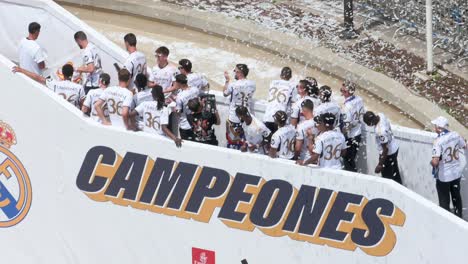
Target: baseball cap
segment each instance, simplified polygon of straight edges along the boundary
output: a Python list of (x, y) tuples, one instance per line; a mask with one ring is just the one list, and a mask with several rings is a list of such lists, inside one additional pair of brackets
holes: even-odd
[(445, 117), (439, 116), (439, 117), (431, 121), (431, 123), (438, 127), (443, 128), (447, 128), (449, 126), (448, 121)]
[(273, 116), (274, 119), (279, 122), (285, 122), (287, 120), (287, 116), (286, 112), (282, 111), (277, 111)]

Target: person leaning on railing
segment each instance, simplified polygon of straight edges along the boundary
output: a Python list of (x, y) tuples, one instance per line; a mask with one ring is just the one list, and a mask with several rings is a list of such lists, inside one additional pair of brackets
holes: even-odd
[(466, 147), (466, 142), (458, 133), (448, 130), (448, 120), (441, 116), (431, 122), (434, 126), (434, 130), (439, 135), (433, 144), (431, 164), (433, 168), (433, 175), (436, 180), (436, 187), (440, 206), (450, 212), (450, 197), (454, 207), (454, 213), (461, 218), (462, 216), (462, 198), (460, 194), (460, 181), (463, 169), (460, 154)]

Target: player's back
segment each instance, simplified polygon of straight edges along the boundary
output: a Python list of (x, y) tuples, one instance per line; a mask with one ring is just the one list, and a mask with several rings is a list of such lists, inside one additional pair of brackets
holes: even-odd
[(51, 78), (47, 78), (46, 81), (46, 86), (55, 93), (72, 104), (77, 107), (79, 107), (80, 101), (85, 97), (85, 93), (83, 87), (80, 85), (68, 80), (62, 81), (58, 81), (54, 80)]
[(439, 174), (442, 174), (451, 180), (456, 179), (460, 174), (462, 170), (461, 155), (465, 155), (463, 150), (465, 146), (465, 142), (461, 136), (457, 132), (451, 131), (442, 134), (437, 138), (434, 145), (438, 148), (441, 156), (439, 168)]
[(263, 121), (266, 122), (274, 122), (273, 115), (278, 111), (286, 111), (289, 103), (290, 103), (295, 87), (292, 82), (284, 80), (273, 80), (270, 84), (269, 93), (267, 101), (267, 104)]
[(326, 131), (318, 135), (315, 142), (316, 146), (314, 151), (314, 153), (316, 149), (322, 150), (320, 152), (320, 157), (319, 166), (329, 168), (342, 169), (341, 156), (342, 151), (347, 148), (346, 147), (345, 139), (342, 133), (338, 132), (334, 130), (329, 130), (331, 131)]
[(273, 135), (271, 141), (271, 146), (277, 149), (277, 154), (279, 158), (287, 159), (291, 159), (294, 157), (294, 153), (295, 141), (296, 131), (292, 125), (287, 125), (278, 129)]
[(388, 155), (392, 155), (393, 154), (397, 151), (399, 147), (397, 142), (394, 137), (390, 122), (383, 113), (379, 113), (378, 115), (380, 119), (379, 123), (375, 126), (375, 130), (376, 141), (378, 144), (379, 152), (383, 151), (382, 150), (382, 144), (387, 144), (388, 150)]
[(313, 119), (309, 119), (311, 120), (305, 120), (302, 122), (298, 124), (296, 131), (296, 140), (302, 140), (303, 142), (301, 150), (300, 159), (302, 160), (306, 160), (310, 158), (310, 154), (308, 149), (308, 145), (312, 142), (309, 142), (308, 132), (310, 129), (315, 137), (318, 133), (318, 131), (315, 125), (317, 125), (316, 124)]
[(353, 96), (345, 100), (343, 107), (344, 121), (348, 131), (347, 134), (348, 138), (352, 138), (357, 136), (361, 134), (361, 125), (362, 117), (366, 111), (362, 98), (358, 96)]
[(139, 51), (135, 51), (128, 56), (124, 66), (130, 73), (132, 77), (132, 80), (130, 84), (130, 88), (133, 88), (134, 82), (138, 74), (145, 74), (146, 76), (147, 67), (147, 63), (145, 55), (141, 52)]
[[(91, 109), (90, 117), (94, 120), (98, 122), (100, 122), (100, 118), (97, 114), (95, 107), (95, 103), (99, 100), (102, 95), (104, 91), (104, 89), (92, 89), (94, 90), (90, 90), (86, 96), (86, 98), (84, 104), (87, 107)], [(103, 108), (105, 117), (108, 117), (108, 113), (107, 106), (103, 106), (105, 107)]]
[(179, 127), (184, 130), (191, 129), (191, 127), (187, 119), (187, 115), (191, 112), (188, 107), (188, 102), (192, 99), (196, 98), (198, 95), (199, 91), (197, 88), (193, 87), (188, 87), (188, 88), (179, 92), (176, 99), (176, 108), (177, 110), (180, 114), (179, 123)]
[(331, 102), (327, 102), (321, 103), (318, 107), (314, 108), (314, 116), (319, 116), (326, 113), (330, 113), (334, 115), (335, 117), (335, 127), (339, 124), (340, 120), (341, 113), (341, 109), (339, 105), (336, 102), (332, 101)]
[(115, 87), (110, 87), (105, 90), (102, 95), (100, 99), (104, 100), (107, 105), (109, 116), (112, 126), (123, 127), (121, 128), (126, 128), (122, 115), (122, 111), (123, 107), (131, 107), (133, 96), (132, 92), (126, 88), (118, 86), (113, 86)]
[(165, 106), (158, 110), (158, 103), (155, 101), (144, 101), (135, 109), (143, 119), (143, 131), (149, 133), (161, 135), (165, 135), (162, 129), (161, 125), (168, 125), (168, 119), (169, 113), (167, 108)]

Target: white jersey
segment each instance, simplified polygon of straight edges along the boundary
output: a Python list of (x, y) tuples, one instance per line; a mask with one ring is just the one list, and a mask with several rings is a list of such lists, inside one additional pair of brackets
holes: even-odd
[(316, 138), (314, 147), (313, 152), (320, 155), (319, 164), (320, 167), (338, 169), (342, 169), (341, 156), (342, 150), (347, 148), (343, 134), (334, 130), (330, 130), (319, 134)]
[(27, 39), (28, 38), (23, 38), (20, 43), (18, 48), (19, 56), (19, 65), (20, 67), (36, 74), (41, 75), (43, 71), (39, 67), (38, 63), (44, 62), (47, 57), (39, 45), (36, 41)]
[(462, 176), (463, 167), (462, 166), (461, 159), (464, 158), (459, 156), (464, 154), (464, 149), (466, 144), (463, 138), (456, 132), (447, 131), (440, 134), (433, 144), (432, 157), (436, 157), (440, 158), (438, 170), (438, 179), (443, 182), (450, 182), (459, 178)]
[[(311, 102), (313, 98), (309, 96), (305, 96), (305, 97), (300, 98), (296, 101), (292, 107), (291, 118), (298, 119), (298, 123), (299, 123), (305, 120), (305, 117), (303, 116), (302, 109), (302, 103), (306, 100), (311, 100)], [(315, 108), (315, 105), (314, 106)]]
[[(97, 122), (102, 122), (97, 114), (95, 107), (95, 103), (99, 100), (104, 91), (104, 89), (94, 89), (89, 91), (83, 104), (85, 106), (90, 109), (91, 109), (90, 117)], [(103, 105), (103, 110), (105, 117), (109, 117), (108, 111), (106, 105)]]
[(207, 87), (209, 83), (208, 82), (208, 81), (204, 75), (199, 73), (189, 73), (187, 76), (188, 86), (190, 87), (194, 87), (198, 89), (200, 93), (204, 91), (205, 87)]
[(131, 81), (129, 87), (132, 88), (134, 87), (134, 83), (137, 75), (140, 74), (145, 74), (146, 76), (147, 70), (147, 63), (145, 55), (141, 52), (137, 51), (134, 52), (129, 54), (124, 64), (124, 68), (128, 70), (130, 72), (131, 76)]
[(197, 98), (199, 92), (197, 88), (193, 87), (189, 87), (189, 88), (180, 91), (177, 96), (176, 99), (176, 110), (180, 113), (179, 124), (179, 128), (185, 130), (191, 129), (191, 126), (187, 119), (187, 114), (190, 114), (191, 112), (188, 107), (188, 103), (191, 99), (196, 98)]
[(311, 156), (308, 148), (308, 144), (313, 143), (309, 141), (308, 132), (309, 128), (311, 130), (313, 135), (317, 136), (319, 132), (315, 125), (317, 125), (316, 124), (313, 119), (309, 119), (311, 120), (304, 120), (302, 123), (298, 124), (296, 131), (296, 140), (300, 140), (303, 141), (303, 142), (300, 155), (300, 159), (303, 160), (308, 160)]
[(293, 91), (295, 90), (295, 86), (292, 82), (284, 80), (273, 80), (270, 85), (268, 99), (264, 117), (262, 122), (274, 122), (273, 115), (278, 111), (287, 111), (288, 104), (290, 103), (293, 95)]
[(133, 106), (136, 107), (142, 103), (148, 101), (154, 101), (154, 100), (151, 93), (152, 89), (151, 88), (147, 88), (143, 90), (136, 93), (133, 97)]
[(287, 159), (291, 159), (294, 157), (295, 139), (296, 131), (292, 125), (288, 125), (278, 129), (273, 135), (271, 141), (271, 147), (277, 149), (277, 154), (279, 158)]
[(179, 70), (175, 67), (172, 65), (167, 64), (164, 68), (161, 68), (157, 65), (152, 68), (148, 81), (153, 82), (159, 85), (163, 88), (163, 91), (171, 87), (176, 75), (179, 74)]
[(252, 119), (252, 121), (250, 125), (248, 125), (244, 122), (242, 125), (244, 131), (245, 139), (249, 146), (257, 146), (261, 144), (265, 138), (269, 136), (271, 132), (265, 125), (265, 124), (255, 117), (256, 116), (251, 115)]
[(380, 113), (377, 115), (381, 118), (380, 119), (379, 123), (375, 126), (375, 132), (376, 140), (378, 147), (379, 153), (382, 153), (383, 149), (382, 148), (382, 144), (387, 144), (388, 150), (388, 155), (390, 155), (395, 154), (398, 150), (399, 146), (394, 137), (389, 120), (386, 118), (384, 114)]
[(103, 100), (107, 105), (110, 120), (113, 126), (124, 128), (127, 128), (124, 122), (122, 115), (122, 107), (128, 107), (130, 112), (133, 98), (133, 95), (131, 91), (125, 88), (118, 86), (113, 86), (115, 87), (110, 87), (105, 90), (102, 94), (99, 100)]
[(357, 136), (361, 135), (361, 130), (362, 118), (366, 110), (362, 98), (358, 96), (351, 96), (345, 100), (344, 104), (342, 108), (343, 117), (343, 121), (346, 132), (347, 130), (346, 137), (349, 138), (353, 138)]
[(49, 78), (46, 79), (46, 86), (64, 99), (66, 100), (75, 106), (79, 108), (81, 100), (85, 98), (85, 93), (83, 87), (80, 85), (68, 80), (64, 81), (56, 81), (49, 77)]
[(340, 123), (341, 114), (341, 110), (338, 104), (337, 103), (332, 101), (333, 102), (329, 102), (321, 103), (318, 107), (314, 108), (314, 116), (319, 116), (326, 113), (330, 113), (334, 115), (335, 116), (335, 120), (334, 127), (338, 127), (338, 126)]
[(166, 135), (162, 129), (162, 125), (168, 125), (169, 119), (169, 111), (167, 107), (164, 107), (160, 109), (157, 108), (158, 103), (155, 101), (145, 101), (135, 108), (135, 111), (137, 111), (139, 116), (143, 118), (143, 131), (149, 133), (161, 135)]
[(102, 68), (101, 59), (100, 55), (99, 55), (97, 47), (93, 44), (89, 42), (87, 46), (84, 50), (82, 55), (83, 63), (84, 66), (91, 64), (91, 63), (94, 64), (95, 70), (91, 73), (86, 73), (85, 75), (86, 79), (85, 86), (88, 87), (98, 87), (99, 85), (99, 77), (102, 72)]
[(231, 96), (230, 100), (229, 115), (229, 121), (236, 123), (240, 123), (240, 119), (236, 116), (235, 111), (238, 106), (244, 106), (250, 109), (250, 105), (252, 102), (252, 97), (256, 90), (256, 85), (254, 81), (245, 79), (237, 80), (229, 84), (224, 94), (226, 96)]

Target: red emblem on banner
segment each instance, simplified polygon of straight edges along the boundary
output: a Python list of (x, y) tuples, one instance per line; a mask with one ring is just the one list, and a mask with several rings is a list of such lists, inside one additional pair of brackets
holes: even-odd
[(215, 253), (214, 251), (197, 248), (193, 247), (192, 250), (192, 264), (215, 264)]

